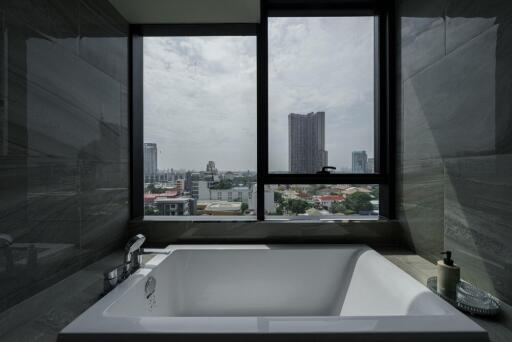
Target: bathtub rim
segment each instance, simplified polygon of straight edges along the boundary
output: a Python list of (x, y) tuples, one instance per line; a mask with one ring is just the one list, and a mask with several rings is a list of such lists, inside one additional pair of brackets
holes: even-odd
[[(375, 251), (381, 257), (413, 281), (425, 286), (369, 246), (361, 244), (213, 244), (189, 244), (185, 245), (170, 245), (165, 248), (152, 250), (161, 252), (148, 261), (144, 266), (95, 303), (60, 332), (59, 337), (87, 334), (164, 334), (168, 335), (225, 334), (361, 334), (395, 333), (400, 334), (412, 333), (427, 334), (473, 334), (487, 336), (487, 331), (451, 305), (432, 293), (434, 297), (439, 298), (444, 308), (450, 314), (444, 315), (366, 316), (242, 316), (238, 317), (220, 316), (211, 317), (197, 316), (188, 317), (162, 316), (148, 316), (144, 317), (132, 316), (106, 315), (107, 310), (118, 300), (144, 279), (167, 258), (172, 256), (175, 251), (184, 250), (244, 250), (295, 249), (358, 248)], [(269, 327), (273, 324), (273, 329), (265, 328), (263, 322)], [(314, 322), (324, 324), (304, 324)], [(300, 321), (302, 325), (292, 324)]]

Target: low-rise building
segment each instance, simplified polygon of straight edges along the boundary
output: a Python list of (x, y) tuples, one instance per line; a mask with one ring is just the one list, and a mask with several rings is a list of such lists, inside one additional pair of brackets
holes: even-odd
[(371, 191), (371, 190), (365, 187), (350, 187), (342, 191), (344, 195), (350, 195), (359, 192), (366, 193), (370, 193)]
[[(276, 205), (274, 199), (274, 190), (269, 188), (265, 187), (264, 196), (265, 214), (276, 214)], [(249, 204), (249, 209), (255, 213), (257, 208), (257, 186), (255, 182), (251, 188), (250, 196), (248, 206)]]
[(178, 192), (173, 190), (168, 190), (167, 192), (155, 194), (153, 193), (145, 193), (144, 196), (144, 204), (147, 205), (153, 205), (155, 200), (158, 198), (173, 198), (178, 197)]
[(229, 189), (210, 189), (210, 197), (209, 199), (213, 200), (232, 201), (248, 203), (249, 199), (249, 195), (250, 189), (247, 187), (234, 187)]
[(325, 208), (329, 209), (335, 201), (336, 202), (341, 202), (345, 200), (345, 197), (342, 195), (325, 195), (321, 196), (313, 196), (313, 200), (318, 204)]
[(209, 182), (204, 180), (198, 180), (196, 181), (192, 181), (192, 189), (191, 193), (193, 198), (201, 200), (206, 200), (210, 199), (210, 197)]
[(211, 200), (209, 201), (200, 201), (199, 206), (201, 214), (205, 215), (218, 216), (237, 216), (242, 215), (241, 209), (242, 207), (242, 202), (237, 202), (219, 201)]
[(177, 180), (176, 181), (176, 189), (180, 194), (186, 192), (185, 179), (179, 179)]
[(196, 200), (193, 198), (184, 197), (170, 198), (163, 197), (159, 197), (154, 200), (154, 206), (158, 209), (159, 215), (164, 216), (187, 216), (194, 215), (196, 210)]

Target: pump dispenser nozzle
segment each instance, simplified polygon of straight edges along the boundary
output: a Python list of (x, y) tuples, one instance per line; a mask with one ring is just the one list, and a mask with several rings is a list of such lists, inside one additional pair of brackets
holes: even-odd
[(453, 266), (454, 264), (454, 262), (452, 258), (451, 259), (452, 252), (448, 250), (441, 253), (442, 255), (446, 255), (446, 256), (443, 260), (445, 264), (449, 266)]

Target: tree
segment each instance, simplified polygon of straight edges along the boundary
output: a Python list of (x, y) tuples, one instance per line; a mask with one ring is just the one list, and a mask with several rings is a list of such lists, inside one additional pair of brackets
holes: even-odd
[(347, 210), (354, 211), (352, 212), (358, 213), (362, 211), (370, 211), (373, 209), (373, 205), (371, 203), (372, 198), (369, 194), (361, 192), (357, 192), (352, 194), (348, 195), (344, 203)]
[(242, 203), (241, 206), (241, 213), (244, 214), (248, 208), (248, 204), (246, 203)]
[(276, 214), (278, 215), (282, 215), (284, 214), (282, 205), (278, 205), (280, 206), (277, 206), (276, 210)]
[(281, 192), (276, 192), (278, 191), (274, 192), (274, 203), (282, 203), (283, 199), (283, 196)]
[(334, 214), (339, 213), (345, 213), (346, 209), (345, 204), (342, 202), (338, 201), (334, 201), (329, 209), (330, 213)]
[(152, 183), (151, 183), (146, 187), (146, 191), (153, 194), (160, 194), (165, 192), (165, 189), (161, 188), (156, 188), (154, 184)]
[(373, 188), (372, 186), (371, 194), (373, 197), (374, 198), (379, 198), (379, 188), (378, 186), (374, 186)]
[(312, 206), (311, 204), (304, 200), (298, 199), (289, 199), (283, 202), (283, 204), (284, 208), (289, 212), (296, 214), (301, 214), (305, 213), (307, 209), (311, 208)]
[(144, 209), (145, 214), (146, 216), (149, 215), (158, 215), (158, 210), (152, 207), (146, 206)]
[(222, 180), (212, 186), (211, 189), (221, 190), (230, 189), (233, 187), (233, 182), (230, 180)]

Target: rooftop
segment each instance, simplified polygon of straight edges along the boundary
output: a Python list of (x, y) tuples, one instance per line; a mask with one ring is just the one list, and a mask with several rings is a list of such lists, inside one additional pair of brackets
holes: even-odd
[(315, 196), (315, 199), (317, 199), (321, 201), (342, 201), (344, 200), (344, 196), (340, 195), (324, 195), (322, 196)]
[(216, 202), (211, 202), (206, 206), (205, 211), (240, 211), (242, 203), (240, 202), (214, 201)]
[(187, 197), (168, 198), (166, 197), (159, 197), (155, 199), (155, 203), (182, 203), (187, 202), (193, 200), (193, 198)]

